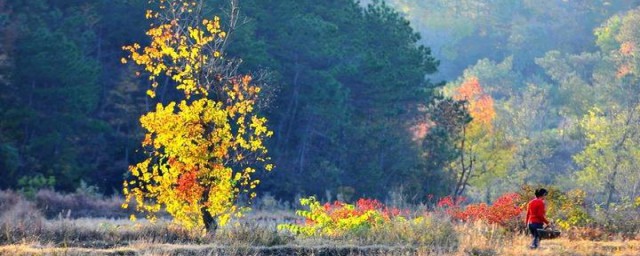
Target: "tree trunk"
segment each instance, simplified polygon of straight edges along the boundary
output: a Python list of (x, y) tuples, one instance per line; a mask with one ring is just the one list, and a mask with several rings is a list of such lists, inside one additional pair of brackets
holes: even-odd
[[(470, 158), (469, 167), (465, 161), (466, 139), (466, 124), (463, 124), (462, 129), (462, 138), (460, 144), (460, 157), (461, 171), (457, 179), (454, 192), (453, 191), (453, 196), (454, 202), (457, 201), (458, 197), (462, 195), (464, 188), (466, 182), (467, 182), (468, 178), (465, 178), (471, 171), (473, 161)], [(471, 154), (471, 146), (468, 154)]]
[(210, 200), (208, 200), (209, 198), (210, 190), (211, 189), (207, 188), (203, 191), (202, 199), (203, 205), (201, 208), (201, 212), (203, 220), (207, 233), (213, 232), (218, 229), (218, 224), (215, 217), (208, 211), (204, 205), (204, 204)]
[(205, 228), (208, 233), (211, 232), (216, 231), (218, 227), (218, 224), (216, 220), (206, 208), (207, 207), (202, 207), (201, 210), (202, 215)]

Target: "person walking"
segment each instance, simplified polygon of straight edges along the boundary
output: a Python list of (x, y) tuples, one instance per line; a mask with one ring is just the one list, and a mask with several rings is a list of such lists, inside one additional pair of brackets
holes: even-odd
[(544, 200), (548, 192), (546, 189), (542, 188), (536, 190), (535, 193), (536, 198), (532, 200), (528, 203), (528, 206), (526, 218), (526, 223), (531, 234), (532, 234), (533, 238), (532, 244), (530, 245), (530, 249), (535, 249), (539, 247), (540, 237), (537, 230), (543, 228), (544, 224), (549, 225), (549, 222), (546, 218), (546, 213)]

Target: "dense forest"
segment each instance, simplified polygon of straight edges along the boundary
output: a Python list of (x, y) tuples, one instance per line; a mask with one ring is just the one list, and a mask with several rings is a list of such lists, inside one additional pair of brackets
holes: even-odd
[[(241, 62), (239, 71), (252, 74), (265, 90), (266, 96), (259, 107), (274, 135), (265, 143), (276, 169), (260, 173), (259, 194), (270, 194), (287, 201), (301, 195), (317, 195), (325, 199), (369, 197), (384, 199), (401, 196), (409, 202), (424, 202), (431, 195), (466, 196), (478, 201), (491, 201), (504, 192), (513, 191), (526, 184), (548, 184), (567, 190), (582, 188), (597, 201), (610, 203), (635, 198), (640, 194), (640, 123), (639, 110), (640, 2), (635, 0), (603, 1), (490, 1), (486, 0), (432, 1), (391, 0), (387, 3), (381, 1), (327, 0), (239, 0), (239, 22), (233, 26), (227, 23), (228, 1), (208, 0), (206, 13), (221, 15), (224, 28), (232, 27), (223, 57)], [(124, 45), (145, 41), (147, 0), (0, 0), (0, 174), (0, 189), (32, 190), (42, 188), (70, 191), (82, 186), (95, 186), (103, 194), (121, 193), (123, 180), (130, 176), (128, 167), (143, 160), (141, 143), (143, 136), (139, 118), (157, 103), (178, 99), (180, 93), (168, 86), (159, 87), (153, 100), (146, 96), (149, 80), (136, 76), (137, 66), (122, 63)]]

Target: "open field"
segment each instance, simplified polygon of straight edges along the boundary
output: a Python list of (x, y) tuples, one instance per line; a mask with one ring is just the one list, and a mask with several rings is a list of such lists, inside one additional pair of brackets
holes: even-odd
[(551, 241), (544, 241), (541, 249), (534, 251), (527, 249), (528, 237), (519, 236), (505, 243), (489, 246), (485, 245), (479, 246), (462, 246), (453, 252), (444, 252), (427, 248), (404, 246), (394, 246), (374, 245), (362, 246), (327, 244), (319, 244), (313, 245), (311, 241), (299, 241), (299, 243), (310, 243), (306, 245), (296, 244), (292, 245), (264, 246), (230, 246), (191, 244), (173, 244), (134, 242), (127, 246), (102, 249), (98, 248), (70, 247), (57, 247), (53, 245), (42, 245), (38, 243), (6, 245), (0, 247), (0, 254), (5, 255), (142, 255), (533, 255), (637, 255), (640, 250), (640, 241), (609, 241), (605, 242), (591, 241), (572, 241), (565, 239), (559, 239)]
[[(3, 239), (0, 249), (0, 255), (202, 255), (530, 255), (534, 252), (526, 248), (531, 239), (524, 235), (505, 234), (499, 230), (481, 223), (469, 224), (455, 224), (451, 234), (441, 233), (422, 244), (392, 241), (373, 244), (361, 239), (344, 237), (335, 239), (305, 238), (296, 237), (276, 231), (274, 227), (266, 216), (273, 214), (262, 212), (252, 214), (249, 219), (262, 221), (263, 225), (254, 225), (246, 223), (238, 223), (220, 230), (212, 235), (199, 235), (187, 233), (173, 227), (169, 222), (163, 221), (151, 223), (145, 221), (131, 222), (127, 220), (121, 220), (98, 218), (89, 218), (58, 220), (45, 220), (40, 228), (29, 235), (21, 237), (11, 237), (12, 242)], [(540, 249), (536, 250), (534, 255), (637, 255), (640, 250), (640, 240), (626, 240), (614, 239), (607, 241), (571, 240), (566, 237), (554, 240), (544, 240)], [(439, 240), (453, 235), (452, 239), (447, 242)]]
[(119, 198), (89, 198), (85, 195), (62, 195), (47, 191), (39, 192), (33, 200), (26, 200), (17, 193), (0, 191), (0, 255), (533, 255), (637, 255), (640, 251), (640, 240), (638, 234), (634, 237), (613, 235), (579, 236), (569, 232), (559, 239), (542, 241), (541, 249), (532, 251), (527, 248), (530, 238), (523, 234), (481, 222), (469, 223), (454, 222), (445, 216), (434, 213), (422, 215), (422, 222), (399, 222), (370, 231), (329, 237), (311, 237), (297, 236), (276, 228), (278, 224), (300, 220), (293, 211), (279, 204), (259, 205), (242, 219), (208, 234), (182, 229), (163, 217), (152, 223), (143, 219), (133, 222), (125, 218), (129, 212), (119, 208)]

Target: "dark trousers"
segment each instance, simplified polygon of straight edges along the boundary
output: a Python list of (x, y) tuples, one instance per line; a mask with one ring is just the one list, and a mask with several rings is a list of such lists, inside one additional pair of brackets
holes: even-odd
[(529, 230), (533, 237), (533, 240), (531, 246), (532, 248), (536, 248), (539, 246), (540, 238), (539, 233), (538, 235), (537, 229), (542, 229), (543, 227), (543, 223), (530, 223), (528, 226)]

